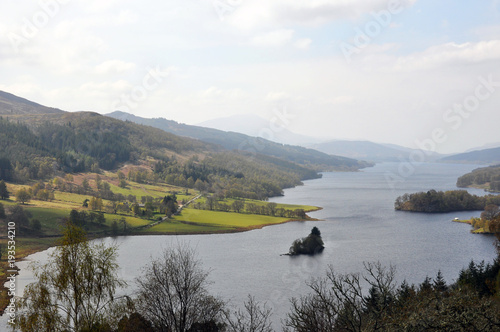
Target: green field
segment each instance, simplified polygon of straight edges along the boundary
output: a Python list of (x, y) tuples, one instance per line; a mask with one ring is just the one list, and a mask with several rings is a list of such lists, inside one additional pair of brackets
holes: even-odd
[[(118, 222), (119, 233), (123, 228), (122, 217), (126, 220), (127, 234), (188, 234), (244, 231), (285, 222), (291, 218), (274, 217), (263, 215), (257, 215), (245, 213), (223, 212), (185, 208), (181, 214), (160, 223), (152, 227), (146, 227), (164, 216), (156, 213), (151, 220), (132, 216), (132, 212), (124, 214), (112, 214), (108, 207), (109, 201), (103, 200), (104, 214), (106, 221), (104, 225), (88, 224), (88, 232), (94, 236), (102, 236), (110, 233), (113, 222)], [(32, 200), (23, 207), (32, 214), (31, 219), (38, 219), (42, 226), (42, 236), (49, 237), (60, 235), (63, 218), (68, 217), (72, 209), (90, 212), (90, 209), (82, 207), (82, 202), (92, 196), (65, 192), (55, 191), (55, 201), (46, 201)], [(142, 196), (153, 196), (157, 199), (176, 191), (178, 201), (187, 201), (198, 195), (196, 191), (190, 189), (186, 196), (186, 189), (164, 184), (153, 185), (136, 183), (129, 180), (126, 188), (122, 188), (112, 184), (114, 174), (110, 173), (103, 176), (103, 180), (108, 182), (112, 191), (126, 196), (134, 195), (140, 203)], [(306, 211), (313, 211), (319, 209), (313, 206), (277, 204), (276, 208), (283, 208), (287, 210), (302, 209)], [(13, 195), (21, 186), (13, 184), (8, 184), (9, 190), (12, 194), (11, 199), (2, 203), (7, 207), (18, 203), (12, 201)], [(41, 247), (47, 246), (43, 239), (34, 239), (25, 243), (30, 247), (37, 247), (36, 243), (40, 242)], [(247, 199), (243, 202), (263, 206), (269, 204), (269, 202)], [(218, 202), (231, 205), (236, 199), (225, 199)], [(203, 203), (206, 199), (202, 197), (196, 201)]]
[(163, 222), (153, 227), (140, 231), (150, 233), (173, 233), (177, 232), (182, 233), (196, 233), (238, 231), (248, 230), (262, 227), (268, 225), (278, 224), (286, 222), (289, 218), (283, 218), (259, 215), (242, 214), (227, 212), (222, 212), (191, 209), (188, 208), (183, 210), (181, 215), (175, 216), (172, 220)]
[(181, 221), (175, 220), (169, 220), (161, 223), (150, 228), (145, 228), (138, 231), (139, 234), (190, 234), (211, 233), (229, 231), (234, 230), (227, 227), (209, 225), (201, 224), (188, 224)]
[[(307, 212), (318, 210), (319, 208), (315, 206), (304, 205), (292, 204), (287, 204), (277, 203), (277, 208), (283, 208), (289, 210), (302, 209)], [(259, 206), (264, 206), (270, 203), (271, 202), (257, 200), (245, 199), (246, 200), (241, 200), (247, 203), (251, 203), (255, 204)], [(236, 200), (234, 199), (225, 199), (219, 202), (225, 203), (230, 205)]]
[(259, 215), (241, 214), (229, 212), (220, 212), (204, 210), (185, 209), (180, 216), (176, 216), (177, 220), (194, 223), (200, 223), (227, 227), (240, 228), (252, 228), (258, 226), (283, 223), (289, 219), (283, 218)]

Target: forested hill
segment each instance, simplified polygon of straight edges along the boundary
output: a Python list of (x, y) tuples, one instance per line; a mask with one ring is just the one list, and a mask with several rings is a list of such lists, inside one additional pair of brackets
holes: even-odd
[(457, 187), (472, 187), (483, 188), (489, 191), (494, 192), (500, 192), (500, 164), (495, 166), (485, 167), (476, 169), (471, 172), (464, 175), (457, 179)]
[(29, 114), (37, 114), (58, 113), (60, 114), (64, 112), (58, 109), (47, 107), (41, 105), (20, 97), (14, 95), (0, 90), (0, 115)]
[[(0, 180), (21, 183), (25, 183), (35, 180), (46, 180), (69, 173), (86, 172), (98, 172), (102, 170), (114, 170), (127, 165), (141, 168), (146, 182), (159, 181), (182, 187), (195, 188), (201, 191), (213, 192), (225, 197), (229, 196), (261, 199), (282, 194), (283, 189), (301, 184), (302, 180), (320, 177), (314, 169), (281, 158), (245, 151), (229, 151), (220, 146), (195, 139), (175, 135), (156, 128), (118, 120), (90, 112), (79, 112), (71, 113), (45, 108), (50, 113), (41, 113), (45, 107), (37, 104), (31, 105), (37, 109), (30, 113), (24, 108), (30, 105), (29, 101), (14, 96), (8, 98), (9, 104), (0, 104)], [(21, 109), (26, 110), (12, 112)]]
[(258, 138), (239, 133), (183, 124), (162, 118), (149, 119), (140, 117), (127, 113), (117, 111), (106, 115), (107, 116), (126, 121), (152, 126), (174, 134), (198, 139), (202, 141), (219, 145), (229, 150), (239, 150), (247, 153), (256, 154), (256, 153), (279, 158), (313, 168), (318, 171), (338, 170), (347, 171), (351, 171), (366, 167), (373, 166), (370, 163), (345, 157), (334, 156), (315, 150), (297, 146), (279, 144), (262, 138)]
[(450, 156), (446, 157), (440, 160), (447, 162), (460, 162), (464, 163), (487, 164), (500, 164), (500, 148), (489, 148), (491, 149), (486, 149), (468, 152)]

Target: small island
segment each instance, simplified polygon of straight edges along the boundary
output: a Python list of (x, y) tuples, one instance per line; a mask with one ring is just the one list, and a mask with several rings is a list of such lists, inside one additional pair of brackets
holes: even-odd
[(320, 230), (316, 227), (313, 227), (310, 234), (304, 238), (295, 240), (289, 250), (288, 255), (292, 256), (301, 255), (314, 255), (320, 253), (324, 250), (324, 244), (322, 239)]
[(484, 210), (487, 205), (500, 205), (500, 195), (489, 195), (481, 196), (473, 195), (464, 190), (439, 191), (433, 190), (428, 190), (430, 191), (403, 195), (398, 197), (395, 202), (395, 210), (415, 212), (436, 213), (442, 213), (460, 211), (475, 211)]

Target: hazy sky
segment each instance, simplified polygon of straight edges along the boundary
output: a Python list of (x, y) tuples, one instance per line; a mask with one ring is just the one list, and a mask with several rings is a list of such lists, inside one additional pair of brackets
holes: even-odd
[(289, 130), (305, 135), (349, 139), (365, 139), (414, 147), (418, 141), (441, 152), (459, 151), (491, 142), (500, 142), (500, 0), (466, 0), (160, 0), (139, 1), (119, 0), (60, 0), (28, 1), (6, 0), (0, 3), (0, 89), (46, 105), (69, 111), (90, 110), (105, 114), (118, 109), (145, 117), (163, 117), (190, 124), (234, 114), (252, 113), (287, 126)]

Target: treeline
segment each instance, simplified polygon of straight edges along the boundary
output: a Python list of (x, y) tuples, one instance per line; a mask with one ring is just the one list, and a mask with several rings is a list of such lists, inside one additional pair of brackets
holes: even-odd
[(274, 202), (258, 204), (250, 202), (246, 202), (242, 199), (236, 199), (230, 204), (226, 203), (223, 199), (216, 198), (218, 197), (211, 195), (206, 197), (204, 202), (200, 201), (195, 202), (192, 206), (192, 208), (205, 210), (226, 212), (245, 213), (258, 215), (262, 215), (287, 218), (292, 218), (305, 219), (308, 218), (304, 209), (287, 209), (278, 207), (277, 203)]
[(457, 186), (459, 187), (478, 186), (482, 187), (486, 186), (486, 190), (493, 192), (500, 192), (500, 165), (485, 167), (476, 169), (471, 172), (464, 175), (458, 178), (457, 182)]
[[(326, 277), (310, 282), (311, 293), (298, 299), (292, 299), (292, 308), (285, 321), (286, 331), (304, 332), (309, 331), (479, 331), (497, 331), (500, 327), (500, 307), (497, 297), (500, 291), (500, 263), (498, 257), (493, 264), (476, 264), (472, 261), (468, 268), (461, 271), (457, 283), (447, 284), (439, 271), (434, 279), (427, 277), (421, 284), (411, 285), (405, 282), (397, 285), (395, 281), (395, 269), (384, 267), (379, 264), (365, 264), (366, 274), (337, 274), (331, 265)], [(369, 285), (368, 293), (364, 292), (362, 284)]]
[(490, 195), (482, 196), (472, 195), (465, 190), (441, 191), (432, 190), (425, 192), (421, 192), (410, 194), (407, 193), (397, 198), (395, 202), (395, 209), (405, 211), (434, 213), (460, 211), (465, 211), (484, 210), (486, 206), (491, 204), (500, 205), (500, 196), (494, 195)]
[[(227, 332), (255, 331), (272, 332), (272, 309), (258, 302), (250, 295), (241, 310), (234, 311), (229, 303), (209, 292), (209, 273), (203, 269), (193, 250), (182, 244), (163, 250), (159, 257), (146, 264), (140, 277), (136, 278), (134, 296), (116, 297), (116, 290), (127, 285), (119, 276), (116, 245), (107, 246), (87, 241), (81, 229), (68, 222), (63, 239), (46, 264), (33, 266), (37, 280), (26, 288), (23, 296), (18, 303), (20, 308), (11, 320), (7, 307), (9, 321), (22, 331), (85, 331), (122, 332), (126, 331)], [(404, 281), (397, 284), (395, 267), (385, 267), (378, 263), (364, 263), (365, 273), (338, 274), (330, 265), (325, 277), (309, 280), (310, 293), (290, 300), (291, 308), (282, 321), (283, 331), (311, 332), (364, 331), (498, 331), (500, 327), (500, 304), (497, 299), (500, 294), (500, 249), (498, 257), (490, 264), (472, 262), (460, 272), (456, 282), (448, 284), (439, 271), (434, 279), (426, 277), (421, 284), (411, 285)]]

